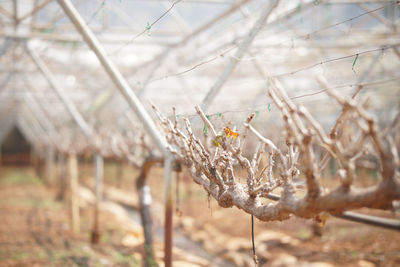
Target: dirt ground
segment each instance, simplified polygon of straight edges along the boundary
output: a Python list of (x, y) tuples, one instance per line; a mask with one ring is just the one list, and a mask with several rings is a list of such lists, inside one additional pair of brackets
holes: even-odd
[[(90, 222), (87, 210), (82, 210), (81, 233), (73, 235), (70, 228), (68, 206), (64, 203), (55, 200), (55, 191), (50, 189), (43, 184), (42, 180), (35, 176), (32, 169), (21, 168), (17, 169), (0, 167), (0, 266), (120, 266), (140, 266), (138, 257), (139, 253), (126, 248), (122, 247), (108, 236), (106, 238), (110, 239), (98, 246), (91, 246), (88, 241), (89, 237)], [(112, 238), (118, 239), (118, 232)], [(108, 223), (105, 227), (109, 227)]]
[[(90, 245), (89, 240), (92, 213), (90, 204), (81, 208), (81, 233), (76, 235), (71, 232), (69, 221), (69, 212), (67, 201), (61, 202), (55, 200), (55, 189), (51, 189), (35, 176), (31, 168), (0, 168), (0, 266), (141, 266), (142, 252), (140, 238), (131, 229), (125, 228), (116, 220), (117, 216), (106, 212), (101, 213), (103, 234), (100, 245)], [(330, 217), (322, 231), (322, 235), (315, 234), (313, 221), (294, 218), (284, 222), (255, 222), (255, 234), (256, 252), (261, 266), (400, 266), (400, 232), (364, 225)], [(181, 174), (175, 218), (175, 266), (254, 266), (252, 256), (250, 235), (251, 231), (250, 216), (236, 208), (222, 209), (197, 185), (192, 182), (188, 176)], [(105, 170), (105, 187), (117, 187), (135, 195), (134, 180), (138, 171), (124, 165), (121, 169), (118, 163), (108, 163)], [(153, 197), (153, 214), (156, 233), (162, 231), (163, 196), (162, 168), (155, 168), (151, 173), (149, 181)], [(92, 179), (93, 166), (82, 164), (80, 168), (80, 179), (83, 184)], [(155, 234), (155, 247), (157, 258), (161, 263), (162, 255), (162, 245), (159, 234)], [(399, 219), (400, 215), (380, 211), (379, 215)]]
[[(262, 222), (256, 219), (255, 228), (256, 252), (262, 266), (400, 266), (400, 232), (366, 225), (332, 217), (330, 217), (323, 228), (315, 227), (319, 224), (311, 220), (296, 218), (281, 222)], [(235, 207), (226, 209), (219, 207), (214, 199), (208, 197), (201, 187), (192, 182), (189, 175), (181, 174), (179, 208), (182, 219), (177, 221), (186, 231), (191, 238), (199, 240), (207, 250), (231, 260), (239, 266), (254, 266), (251, 259), (251, 216)], [(360, 210), (359, 212), (400, 220), (400, 214), (387, 211)], [(157, 182), (151, 181), (152, 188), (156, 187)], [(154, 172), (160, 174), (161, 170), (156, 170)]]

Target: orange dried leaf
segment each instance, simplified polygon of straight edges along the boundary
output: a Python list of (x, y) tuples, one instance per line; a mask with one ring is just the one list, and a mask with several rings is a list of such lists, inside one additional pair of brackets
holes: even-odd
[(228, 126), (224, 128), (225, 133), (227, 137), (233, 137), (231, 138), (236, 139), (239, 135), (239, 133), (232, 131)]

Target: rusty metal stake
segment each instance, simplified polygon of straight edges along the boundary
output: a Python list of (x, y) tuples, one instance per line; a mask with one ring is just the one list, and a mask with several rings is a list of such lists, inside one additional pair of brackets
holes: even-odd
[(165, 193), (166, 191), (165, 200), (165, 221), (164, 244), (164, 250), (165, 254), (164, 257), (165, 267), (172, 267), (172, 259), (173, 237), (173, 215), (174, 193), (174, 178), (172, 174), (172, 164), (173, 160), (172, 156), (168, 156), (164, 161), (165, 183)]

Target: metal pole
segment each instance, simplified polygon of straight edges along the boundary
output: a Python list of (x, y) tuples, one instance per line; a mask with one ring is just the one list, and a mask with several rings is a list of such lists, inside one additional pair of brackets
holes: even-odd
[(25, 49), (35, 64), (41, 72), (48, 83), (60, 99), (79, 127), (87, 137), (91, 137), (93, 133), (92, 129), (87, 123), (83, 117), (79, 112), (74, 104), (64, 93), (62, 89), (58, 84), (55, 78), (46, 65), (37, 54), (36, 52), (29, 48), (28, 44), (25, 42)]
[(151, 79), (156, 71), (161, 67), (164, 61), (171, 52), (176, 49), (184, 45), (193, 38), (200, 34), (211, 27), (211, 26), (215, 24), (220, 20), (221, 20), (235, 12), (239, 8), (243, 5), (250, 1), (248, 0), (242, 0), (242, 1), (234, 5), (227, 10), (216, 16), (199, 27), (189, 34), (184, 37), (180, 42), (163, 50), (159, 55), (155, 57), (155, 59), (148, 63), (145, 64), (150, 65), (155, 65), (151, 71), (147, 76), (144, 82), (142, 87), (137, 90), (137, 96), (140, 97), (144, 91), (148, 83)]
[(164, 228), (165, 226), (164, 233), (164, 259), (165, 267), (172, 267), (172, 259), (173, 237), (173, 215), (174, 193), (174, 178), (172, 174), (172, 170), (173, 156), (167, 156), (164, 161), (164, 167), (165, 175), (164, 179), (165, 183), (165, 188), (164, 192), (166, 192), (165, 199), (165, 221)]
[(32, 10), (19, 18), (18, 21), (20, 23), (27, 18), (34, 15), (40, 10), (50, 3), (51, 3), (52, 0), (47, 0), (38, 5), (35, 5)]
[(34, 131), (32, 131), (30, 126), (20, 117), (17, 120), (16, 124), (19, 130), (21, 130), (21, 131), (24, 136), (30, 143), (34, 144), (37, 139), (34, 133)]
[(28, 120), (36, 131), (37, 135), (42, 142), (43, 143), (47, 144), (50, 142), (52, 142), (51, 136), (50, 135), (42, 124), (41, 125), (40, 119), (37, 118), (37, 116), (28, 105), (24, 106), (28, 109), (24, 117), (29, 117), (30, 119)]
[[(166, 142), (159, 132), (155, 124), (127, 82), (112, 61), (107, 57), (106, 53), (95, 36), (90, 29), (85, 23), (83, 19), (69, 0), (57, 0), (60, 5), (82, 36), (87, 44), (94, 52), (114, 83), (125, 99), (141, 121), (152, 138), (165, 157), (165, 163), (164, 167), (165, 175), (164, 177), (167, 188), (166, 195), (168, 200), (173, 198), (173, 192), (168, 192), (173, 190), (172, 184), (173, 180), (171, 176), (171, 172), (172, 158), (166, 147)], [(165, 232), (165, 266), (167, 267), (172, 265), (172, 199), (170, 205), (166, 204), (166, 226), (169, 225)]]
[(14, 21), (14, 29), (16, 32), (19, 23), (18, 16), (18, 5), (17, 0), (13, 0), (13, 9), (14, 17), (13, 15)]
[(26, 90), (26, 96), (25, 94), (26, 100), (25, 98), (26, 103), (30, 106), (32, 111), (34, 112), (34, 110), (35, 110), (38, 117), (39, 117), (40, 121), (47, 130), (49, 132), (49, 136), (53, 138), (57, 132), (55, 127), (48, 117), (46, 113), (42, 107), (36, 100), (36, 99), (33, 95), (29, 90)]
[(342, 214), (333, 216), (343, 219), (366, 224), (374, 226), (383, 227), (388, 229), (400, 231), (400, 221), (396, 220), (367, 215), (349, 211), (347, 212), (343, 212)]
[(152, 220), (151, 209), (152, 199), (151, 195), (150, 188), (147, 184), (147, 177), (150, 172), (153, 165), (160, 161), (160, 159), (149, 157), (143, 164), (139, 175), (136, 179), (136, 187), (138, 192), (139, 200), (139, 208), (145, 241), (144, 242), (145, 257), (143, 261), (142, 266), (147, 267), (153, 267), (155, 262), (153, 247), (152, 228)]
[(38, 113), (36, 113), (30, 104), (27, 100), (25, 100), (26, 106), (26, 107), (28, 110), (29, 116), (31, 116), (35, 119), (34, 120), (43, 133), (43, 137), (47, 137), (48, 138), (48, 142), (45, 143), (51, 144), (55, 144), (55, 141), (54, 141), (49, 128), (45, 124), (42, 119), (42, 117), (40, 117)]
[[(385, 228), (400, 231), (400, 221), (391, 219), (376, 217), (378, 216), (374, 216), (347, 211), (340, 214), (332, 215), (335, 217), (343, 219), (366, 224)], [(281, 197), (275, 194), (269, 194), (268, 193), (267, 198), (274, 201), (279, 201)]]
[[(34, 31), (34, 27), (36, 20), (36, 16), (37, 18), (36, 14), (38, 13), (34, 13), (33, 15), (32, 13), (32, 17), (30, 23), (30, 31), (32, 32)], [(34, 0), (33, 4), (33, 8), (36, 8), (38, 5), (39, 0)]]
[(209, 91), (204, 99), (200, 105), (203, 111), (206, 111), (212, 102), (212, 101), (219, 92), (223, 86), (235, 69), (237, 65), (243, 56), (250, 46), (252, 42), (263, 26), (267, 20), (269, 16), (278, 4), (280, 0), (276, 0), (268, 3), (264, 8), (260, 16), (250, 31), (247, 36), (240, 45), (238, 49), (233, 58), (231, 58), (228, 64), (225, 68), (223, 72)]
[(101, 46), (99, 42), (88, 26), (85, 23), (83, 19), (73, 5), (70, 0), (57, 0), (59, 4), (74, 25), (85, 41), (95, 54), (115, 85), (133, 110), (142, 122), (144, 126), (158, 147), (165, 156), (169, 154), (166, 148), (166, 141), (161, 135), (152, 119), (125, 79), (115, 65), (108, 57), (105, 51)]
[[(24, 81), (26, 85), (27, 90), (25, 90), (26, 94), (31, 95), (34, 100), (41, 111), (45, 118), (52, 126), (51, 126), (56, 136), (60, 133), (58, 133), (58, 128), (60, 128), (62, 122), (58, 121), (51, 116), (50, 113), (51, 108), (52, 110), (51, 104), (48, 100), (46, 101), (45, 102), (46, 98), (44, 97), (40, 98), (34, 84), (27, 75), (23, 75)], [(28, 90), (30, 88), (33, 90)]]
[(12, 43), (12, 38), (7, 37), (5, 41), (0, 49), (0, 57), (6, 52)]

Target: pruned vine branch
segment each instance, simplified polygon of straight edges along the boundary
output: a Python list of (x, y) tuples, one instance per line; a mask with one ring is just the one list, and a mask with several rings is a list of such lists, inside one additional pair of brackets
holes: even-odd
[[(236, 133), (227, 127), (218, 131), (200, 108), (196, 106), (196, 111), (210, 131), (210, 137), (202, 139), (195, 134), (188, 119), (184, 119), (183, 124), (177, 121), (176, 116), (171, 120), (162, 115), (154, 108), (165, 132), (169, 151), (175, 155), (176, 159), (188, 168), (195, 182), (199, 184), (216, 199), (219, 205), (226, 208), (235, 206), (264, 221), (289, 219), (291, 215), (307, 218), (311, 218), (323, 212), (335, 214), (348, 210), (364, 207), (377, 208), (389, 208), (393, 200), (400, 199), (399, 164), (399, 142), (398, 131), (386, 130), (386, 135), (380, 134), (377, 123), (364, 107), (353, 99), (345, 97), (332, 90), (323, 79), (319, 79), (319, 83), (331, 98), (342, 106), (342, 112), (339, 116), (332, 131), (328, 134), (305, 107), (294, 105), (278, 81), (273, 81), (268, 91), (268, 95), (278, 108), (285, 125), (284, 133), (286, 145), (281, 147), (261, 134), (251, 123), (254, 113), (247, 118), (240, 133)], [(356, 187), (355, 182), (358, 178), (356, 172), (356, 162), (361, 159), (365, 160), (371, 157), (377, 161), (382, 179), (376, 184), (366, 187)], [(329, 157), (333, 157), (339, 167), (336, 174), (341, 183), (335, 188), (326, 188), (321, 185), (321, 174)], [(252, 156), (247, 158), (243, 154), (247, 138), (255, 138), (258, 143)], [(279, 192), (281, 197), (277, 203), (267, 202), (268, 193)], [(303, 181), (306, 186), (306, 193), (301, 194), (295, 185), (299, 181)], [(390, 128), (399, 128), (398, 115)], [(319, 156), (321, 149), (327, 152), (323, 158)]]

